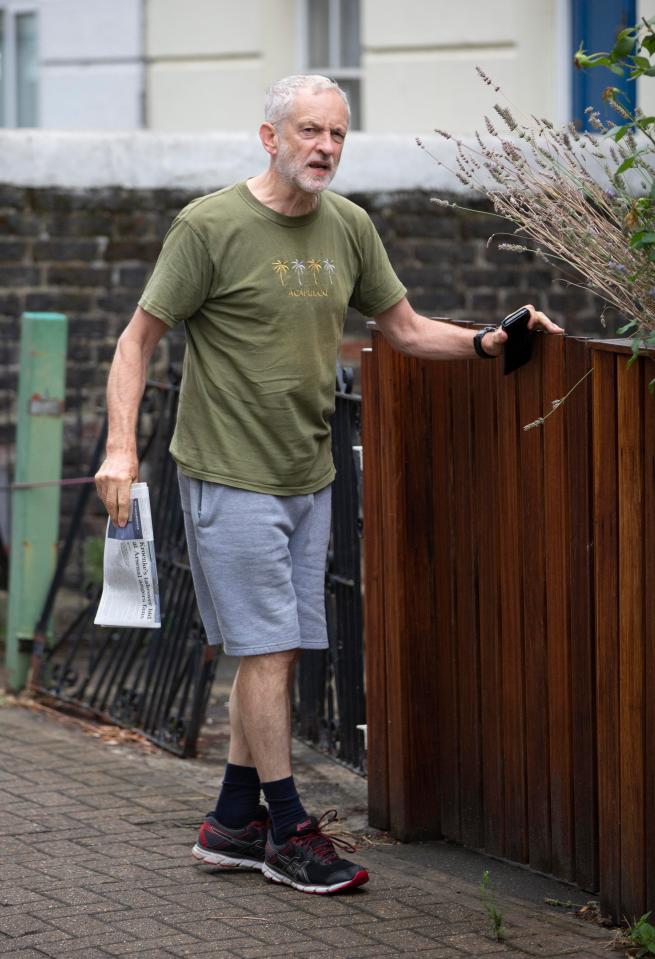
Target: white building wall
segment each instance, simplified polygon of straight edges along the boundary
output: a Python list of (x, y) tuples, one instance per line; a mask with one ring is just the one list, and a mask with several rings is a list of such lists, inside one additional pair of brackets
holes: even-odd
[(295, 9), (293, 0), (241, 0), (236, 4), (231, 0), (185, 0), (183, 30), (180, 26), (180, 0), (146, 0), (146, 32), (147, 82), (146, 115), (149, 129), (164, 131), (255, 130), (261, 121), (264, 88), (274, 80), (294, 70), (296, 53)]
[(363, 0), (363, 18), (365, 130), (372, 133), (387, 131), (423, 134), (438, 126), (455, 133), (468, 134), (483, 125), (483, 117), (501, 97), (484, 85), (474, 69), (477, 64), (495, 80), (509, 101), (528, 114), (552, 116), (557, 112), (556, 42), (559, 4), (554, 0), (472, 0), (460, 5), (444, 0), (428, 3), (423, 0)]
[[(454, 5), (448, 0), (362, 0), (364, 128), (365, 132), (423, 134), (438, 125), (458, 133), (473, 133), (498, 97), (486, 88), (475, 72), (476, 63), (498, 80), (509, 99), (525, 110), (559, 118), (562, 111), (557, 44), (562, 34), (560, 20), (568, 16), (568, 0), (467, 0), (466, 4)], [(261, 119), (263, 91), (273, 79), (297, 71), (303, 58), (299, 31), (301, 0), (185, 0), (183, 26), (179, 17), (179, 0), (146, 0), (147, 126), (155, 130), (240, 130), (256, 128)]]
[(39, 10), (40, 82), (41, 126), (48, 128), (71, 129), (138, 129), (142, 124), (143, 73), (142, 48), (142, 0), (40, 0)]

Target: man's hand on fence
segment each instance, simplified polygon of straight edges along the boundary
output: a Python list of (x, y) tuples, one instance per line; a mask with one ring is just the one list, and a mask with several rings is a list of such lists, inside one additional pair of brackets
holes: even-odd
[[(535, 310), (534, 306), (530, 304), (525, 304), (523, 308), (528, 309), (531, 315), (528, 324), (528, 329), (534, 329), (553, 334), (564, 334), (564, 330), (548, 318), (548, 316), (542, 312)], [(482, 339), (482, 347), (485, 353), (494, 356), (498, 356), (502, 353), (504, 345), (507, 339), (507, 333), (499, 326), (494, 332), (487, 333)]]
[(138, 462), (133, 455), (124, 453), (113, 453), (108, 455), (95, 476), (96, 486), (98, 493), (106, 508), (113, 523), (118, 526), (125, 526), (129, 518), (130, 496), (130, 490), (131, 484), (138, 481)]

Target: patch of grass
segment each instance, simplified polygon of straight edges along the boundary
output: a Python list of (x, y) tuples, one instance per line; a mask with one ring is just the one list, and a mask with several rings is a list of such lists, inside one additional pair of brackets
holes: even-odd
[(496, 903), (495, 896), (491, 884), (490, 873), (486, 869), (483, 873), (480, 888), (482, 903), (492, 926), (493, 934), (497, 941), (502, 942), (506, 939), (506, 931), (504, 924), (503, 916)]

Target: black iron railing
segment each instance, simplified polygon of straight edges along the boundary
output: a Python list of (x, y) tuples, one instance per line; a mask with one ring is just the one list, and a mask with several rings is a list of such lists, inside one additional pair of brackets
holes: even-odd
[[(80, 494), (45, 606), (36, 631), (32, 688), (57, 703), (68, 704), (117, 725), (138, 729), (159, 746), (182, 756), (194, 755), (217, 661), (205, 662), (205, 637), (196, 605), (191, 574), (186, 558), (183, 517), (177, 487), (176, 470), (168, 451), (177, 405), (177, 388), (171, 384), (149, 384), (140, 415), (149, 437), (141, 454), (141, 480), (149, 481), (156, 494), (151, 497), (162, 609), (165, 613), (160, 630), (100, 628), (93, 625), (99, 597), (99, 587), (90, 588), (87, 603), (68, 627), (49, 644), (44, 641), (48, 623), (69, 562), (79, 548), (90, 487), (85, 487)], [(96, 471), (104, 444), (104, 429), (90, 465), (90, 474)]]
[(332, 509), (332, 530), (326, 575), (326, 608), (330, 646), (326, 652), (305, 651), (299, 664), (294, 707), (294, 732), (300, 738), (326, 751), (358, 772), (365, 772), (365, 705), (361, 578), (361, 539), (362, 535), (360, 418), (362, 397), (352, 393), (352, 377), (347, 370), (338, 377), (335, 414), (332, 423), (332, 446), (337, 473), (333, 488)]
[[(100, 589), (90, 589), (87, 603), (74, 620), (49, 646), (43, 639), (68, 563), (78, 550), (91, 488), (82, 489), (37, 631), (33, 688), (57, 702), (70, 704), (122, 726), (139, 729), (155, 743), (180, 755), (193, 755), (217, 663), (204, 662), (205, 636), (197, 609), (188, 562), (175, 467), (167, 451), (174, 426), (178, 392), (176, 385), (150, 383), (141, 412), (142, 434), (149, 436), (141, 454), (141, 477), (157, 494), (151, 496), (163, 619), (161, 630), (95, 628), (93, 624)], [(352, 378), (340, 373), (333, 424), (333, 453), (338, 473), (333, 488), (332, 532), (326, 574), (326, 606), (330, 647), (326, 652), (304, 652), (299, 668), (294, 706), (294, 732), (302, 739), (322, 749), (361, 773), (365, 768), (365, 739), (361, 728), (365, 722), (360, 546), (362, 529), (360, 456), (358, 452), (361, 398), (352, 393)], [(96, 471), (105, 441), (104, 431), (99, 439), (88, 472)]]

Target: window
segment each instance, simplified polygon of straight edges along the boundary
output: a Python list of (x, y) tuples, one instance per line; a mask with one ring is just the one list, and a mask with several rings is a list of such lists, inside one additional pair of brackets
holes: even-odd
[(361, 93), (361, 79), (360, 6), (359, 0), (303, 0), (301, 7), (301, 29), (302, 71), (321, 74), (335, 79), (348, 95), (351, 107), (351, 129), (361, 129), (362, 124)]
[[(613, 47), (617, 32), (636, 23), (637, 17), (635, 0), (571, 0), (571, 39), (574, 53), (583, 44), (585, 50), (590, 53), (609, 50)], [(616, 122), (616, 113), (604, 103), (602, 94), (605, 87), (610, 86), (618, 87), (622, 91), (625, 105), (633, 111), (635, 104), (635, 83), (612, 73), (602, 66), (589, 70), (573, 70), (572, 108), (573, 120), (579, 129), (588, 129), (585, 107), (592, 106), (599, 111), (603, 119)]]
[(27, 4), (20, 2), (4, 2), (0, 1), (0, 127), (34, 127), (38, 125), (38, 54), (37, 13)]

